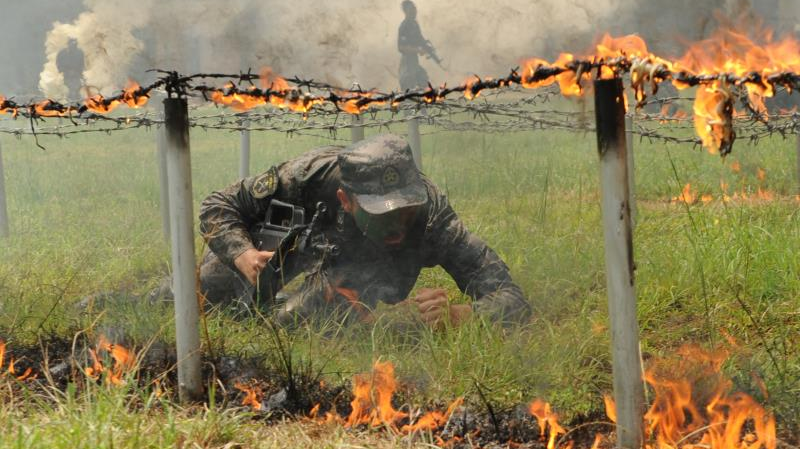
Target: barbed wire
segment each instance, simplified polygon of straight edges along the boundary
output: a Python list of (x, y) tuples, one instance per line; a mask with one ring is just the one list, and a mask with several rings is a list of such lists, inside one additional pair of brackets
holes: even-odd
[[(668, 80), (688, 86), (722, 82), (738, 86), (754, 84), (789, 90), (798, 87), (800, 76), (787, 72), (765, 76), (755, 72), (739, 77), (727, 73), (699, 75), (670, 71), (658, 60), (621, 56), (617, 58), (575, 61), (561, 66), (551, 66), (540, 63), (526, 65), (522, 71), (515, 67), (507, 77), (496, 79), (474, 77), (459, 86), (408, 90), (404, 92), (381, 93), (373, 90), (365, 91), (358, 87), (349, 89), (295, 77), (288, 79), (249, 72), (236, 74), (205, 73), (183, 76), (173, 71), (157, 71), (162, 77), (146, 87), (132, 84), (116, 96), (106, 98), (97, 94), (80, 103), (63, 104), (50, 100), (22, 105), (0, 96), (0, 111), (29, 119), (29, 128), (0, 129), (0, 133), (35, 136), (46, 135), (65, 136), (98, 132), (105, 133), (160, 125), (164, 122), (158, 115), (148, 112), (122, 117), (109, 114), (119, 105), (139, 108), (146, 105), (153, 93), (165, 93), (167, 97), (181, 96), (232, 107), (239, 112), (193, 115), (189, 126), (206, 130), (239, 131), (270, 131), (290, 134), (321, 132), (333, 135), (339, 130), (354, 128), (387, 128), (395, 124), (418, 120), (449, 130), (471, 129), (486, 132), (504, 132), (515, 130), (556, 129), (585, 132), (590, 111), (562, 110), (533, 108), (549, 102), (559, 94), (554, 84), (557, 80), (563, 94), (565, 81), (559, 77), (569, 73), (573, 79), (567, 81), (580, 89), (588, 73), (596, 71), (596, 78), (609, 77), (603, 70), (610, 70), (613, 77), (636, 72), (636, 80), (630, 84), (638, 99), (638, 108), (660, 104), (662, 113), (641, 112), (634, 114), (637, 122), (669, 123), (672, 130), (667, 133), (639, 125), (634, 131), (642, 138), (671, 142), (697, 144), (699, 138), (677, 137), (671, 133), (678, 129), (691, 129), (689, 113), (668, 115), (663, 111), (672, 103), (693, 100), (679, 96), (652, 98), (643, 92), (647, 81), (653, 85)], [(784, 135), (797, 133), (797, 117), (789, 112), (768, 119), (761, 108), (753, 106), (746, 95), (739, 93), (744, 115), (722, 119), (723, 125), (730, 128), (730, 134), (753, 141), (776, 134)], [(55, 116), (70, 123), (51, 127), (41, 126), (41, 121)], [(357, 124), (340, 119), (343, 114), (369, 118)], [(209, 79), (227, 79), (223, 87), (211, 86), (201, 83)], [(498, 101), (503, 92), (520, 96), (512, 101)], [(733, 137), (721, 142), (723, 155), (731, 148)], [(525, 88), (546, 87), (533, 95), (524, 95)], [(471, 120), (452, 120), (456, 114), (471, 115)], [(275, 108), (252, 111), (257, 106), (275, 105)], [(389, 111), (388, 119), (379, 113)], [(244, 126), (244, 120), (257, 124)]]

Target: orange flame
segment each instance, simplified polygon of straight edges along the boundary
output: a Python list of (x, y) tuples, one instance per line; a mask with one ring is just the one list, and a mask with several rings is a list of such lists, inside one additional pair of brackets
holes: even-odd
[(443, 413), (439, 411), (430, 412), (419, 418), (416, 423), (403, 426), (401, 430), (405, 433), (411, 433), (426, 430), (435, 430), (445, 425), (457, 407), (458, 408), (462, 403), (464, 398), (459, 398), (448, 406), (447, 410)]
[(269, 89), (275, 91), (287, 91), (291, 89), (285, 79), (279, 76), (273, 72), (272, 68), (268, 67), (263, 67), (260, 72), (260, 84), (263, 89)]
[[(655, 439), (655, 445), (645, 445), (649, 449), (689, 449), (700, 447), (711, 449), (746, 448), (751, 449), (774, 449), (776, 445), (776, 426), (774, 417), (751, 397), (741, 392), (730, 393), (731, 382), (720, 374), (722, 364), (727, 357), (726, 353), (705, 351), (696, 347), (686, 346), (678, 351), (676, 361), (659, 361), (645, 373), (645, 379), (653, 388), (655, 395), (653, 403), (645, 415), (647, 436)], [(607, 414), (612, 421), (616, 421), (614, 401), (606, 397)], [(747, 423), (752, 423), (755, 433), (744, 433)], [(700, 386), (711, 387), (711, 392), (699, 390)]]
[(540, 438), (545, 439), (546, 430), (549, 429), (549, 437), (547, 445), (547, 449), (554, 449), (558, 435), (566, 433), (565, 429), (558, 423), (558, 415), (552, 412), (550, 404), (539, 399), (535, 399), (529, 406), (529, 413), (536, 418), (540, 429)]
[(681, 194), (677, 197), (673, 197), (671, 201), (674, 203), (683, 203), (691, 205), (695, 203), (697, 199), (696, 193), (692, 192), (691, 183), (687, 183), (684, 187)]
[(363, 321), (369, 317), (369, 311), (367, 307), (359, 300), (358, 292), (355, 290), (343, 287), (335, 287), (335, 291), (340, 295), (345, 298), (352, 308)]
[(697, 96), (693, 108), (695, 116), (695, 129), (703, 144), (712, 154), (716, 154), (720, 148), (727, 148), (732, 144), (735, 137), (732, 124), (733, 95), (727, 83), (716, 81), (712, 84), (698, 87)]
[(135, 109), (146, 105), (149, 99), (148, 96), (141, 92), (141, 87), (135, 80), (129, 80), (127, 85), (123, 92), (123, 97), (122, 101), (130, 107)]
[(374, 427), (385, 425), (394, 426), (396, 422), (408, 416), (406, 413), (395, 410), (391, 403), (392, 396), (397, 387), (397, 383), (394, 376), (394, 367), (391, 362), (375, 362), (372, 373), (355, 375), (353, 379), (354, 389), (354, 398), (351, 403), (352, 411), (344, 426), (351, 427), (366, 424)]
[[(101, 375), (105, 375), (105, 380), (107, 384), (118, 385), (124, 384), (124, 377), (134, 368), (135, 362), (135, 358), (131, 352), (121, 345), (111, 343), (102, 335), (98, 341), (97, 350), (90, 349), (89, 352), (92, 359), (92, 366), (84, 369), (85, 374), (93, 380), (99, 379)], [(113, 361), (113, 367), (105, 367), (98, 357), (97, 352), (101, 350), (109, 353)]]
[(249, 406), (255, 410), (261, 410), (262, 406), (263, 392), (260, 387), (256, 386), (248, 386), (237, 382), (234, 386), (239, 390), (246, 394), (242, 401), (242, 406)]
[(7, 349), (6, 343), (2, 340), (0, 340), (0, 373), (14, 377), (19, 381), (36, 379), (37, 375), (35, 374), (32, 375), (33, 371), (29, 366), (22, 374), (18, 375), (16, 369), (16, 363), (19, 362), (12, 357), (9, 360), (7, 369), (3, 373), (2, 367), (4, 363)]
[(52, 104), (52, 100), (45, 100), (34, 105), (34, 110), (37, 115), (43, 117), (61, 117), (66, 116), (74, 110), (70, 107), (66, 107), (64, 111), (52, 110), (47, 108)]

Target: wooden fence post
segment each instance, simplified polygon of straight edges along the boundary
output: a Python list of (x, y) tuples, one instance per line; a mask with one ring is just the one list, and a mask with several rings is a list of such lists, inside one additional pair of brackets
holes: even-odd
[(623, 449), (641, 449), (643, 441), (644, 392), (639, 344), (639, 335), (634, 278), (634, 264), (626, 145), (624, 95), (622, 82), (619, 78), (610, 80), (598, 80), (594, 82), (597, 138), (600, 163), (602, 206), (605, 248), (605, 257), (612, 349), (614, 396), (617, 412), (617, 447)]
[(186, 98), (168, 98), (164, 100), (171, 227), (171, 241), (173, 272), (173, 287), (175, 311), (178, 385), (181, 402), (189, 402), (198, 400), (202, 397), (203, 389), (201, 378), (201, 351), (199, 335), (199, 307), (196, 289), (197, 284), (194, 239), (192, 185), (188, 111)]

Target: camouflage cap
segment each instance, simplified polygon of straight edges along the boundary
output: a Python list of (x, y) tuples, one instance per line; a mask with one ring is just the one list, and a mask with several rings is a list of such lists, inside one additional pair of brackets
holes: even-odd
[(354, 194), (360, 207), (370, 214), (378, 215), (402, 208), (425, 204), (428, 200), (427, 190), (416, 167), (409, 144), (402, 137), (392, 134), (383, 134), (358, 142), (339, 154), (338, 159), (343, 187), (350, 193)]

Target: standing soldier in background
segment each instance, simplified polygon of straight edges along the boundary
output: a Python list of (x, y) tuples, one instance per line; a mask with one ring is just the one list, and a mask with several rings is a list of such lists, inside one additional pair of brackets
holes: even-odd
[(428, 74), (419, 62), (419, 55), (423, 55), (441, 65), (441, 61), (430, 42), (422, 35), (420, 27), (416, 20), (417, 12), (415, 4), (411, 0), (401, 2), (405, 17), (398, 30), (398, 49), (401, 55), (399, 74), (401, 89), (406, 90), (426, 86), (429, 81)]

